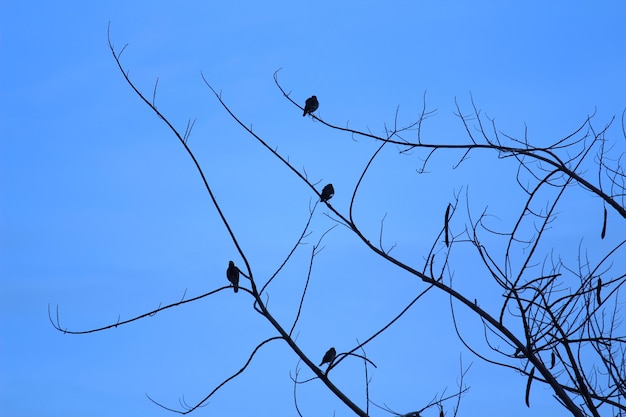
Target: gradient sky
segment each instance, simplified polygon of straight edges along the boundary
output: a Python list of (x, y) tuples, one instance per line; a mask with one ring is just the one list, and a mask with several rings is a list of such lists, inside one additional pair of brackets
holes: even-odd
[[(150, 95), (158, 76), (157, 106), (181, 132), (190, 118), (197, 120), (189, 142), (260, 280), (275, 271), (304, 226), (314, 194), (229, 118), (201, 79), (201, 71), (240, 118), (313, 180), (336, 185), (332, 205), (345, 212), (356, 180), (378, 143), (333, 131), (301, 114), (277, 89), (271, 76), (278, 68), (281, 84), (299, 104), (314, 93), (320, 100), (319, 116), (332, 123), (380, 134), (397, 119), (406, 125), (418, 117), (426, 90), (428, 108), (438, 110), (422, 132), (430, 142), (467, 142), (467, 136), (455, 113), (454, 97), (469, 115), (471, 93), (478, 106), (506, 132), (521, 138), (527, 126), (530, 140), (542, 145), (573, 132), (594, 110), (598, 127), (619, 116), (611, 135), (623, 145), (618, 122), (626, 102), (626, 4), (622, 1), (581, 2), (340, 1), (276, 1), (254, 2), (0, 2), (0, 205), (0, 414), (7, 416), (172, 416), (149, 402), (145, 394), (174, 408), (181, 397), (193, 404), (243, 365), (254, 345), (276, 332), (252, 310), (249, 297), (227, 291), (110, 331), (80, 336), (62, 335), (49, 324), (46, 308), (59, 306), (62, 326), (81, 331), (123, 319), (227, 285), (225, 271), (229, 259), (242, 264), (187, 155), (163, 123), (134, 95), (119, 72), (107, 46), (107, 24), (116, 50), (128, 44), (121, 60), (139, 89)], [(460, 344), (452, 329), (448, 298), (432, 291), (396, 325), (366, 349), (378, 368), (370, 372), (372, 400), (401, 414), (418, 409), (443, 391), (454, 392), (462, 365), (473, 364), (464, 381), (471, 389), (461, 402), (460, 415), (501, 416), (567, 415), (544, 386), (534, 385), (529, 410), (524, 403), (525, 377), (482, 363)], [(488, 207), (504, 225), (520, 197), (514, 178), (516, 166), (486, 154), (474, 156), (457, 170), (451, 169), (461, 154), (441, 154), (423, 175), (416, 174), (425, 154), (402, 155), (389, 146), (366, 177), (354, 217), (373, 240), (378, 240), (381, 219), (386, 215), (384, 241), (397, 257), (419, 268), (441, 227), (444, 209), (456, 192), (468, 190), (474, 214)], [(298, 329), (298, 343), (317, 362), (332, 344), (341, 353), (372, 334), (424, 288), (424, 283), (373, 256), (347, 229), (337, 226), (323, 240)], [(296, 356), (280, 341), (263, 348), (249, 369), (193, 415), (210, 416), (294, 416), (292, 375), (299, 366)], [(309, 236), (270, 290), (269, 306), (279, 319), (290, 322), (296, 311), (312, 247), (334, 223), (319, 206)], [(562, 206), (564, 220), (547, 239), (575, 261), (579, 243), (596, 245), (601, 225), (601, 204), (578, 188)], [(351, 412), (316, 381), (298, 387), (300, 409), (305, 416), (349, 416)], [(468, 252), (456, 255), (455, 279), (487, 307), (500, 301)], [(333, 380), (363, 406), (363, 363), (353, 360), (334, 370)], [(612, 215), (606, 245), (622, 240), (626, 232), (624, 220)], [(479, 329), (473, 317), (460, 314), (468, 329)], [(480, 331), (467, 336), (480, 345)], [(371, 415), (391, 415), (375, 409)], [(302, 379), (312, 374), (301, 368)]]

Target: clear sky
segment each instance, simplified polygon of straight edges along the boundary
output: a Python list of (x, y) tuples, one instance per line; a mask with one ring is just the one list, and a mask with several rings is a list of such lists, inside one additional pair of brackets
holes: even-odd
[[(320, 101), (319, 115), (330, 122), (380, 134), (393, 123), (397, 108), (401, 125), (417, 120), (425, 91), (429, 108), (438, 110), (423, 133), (432, 142), (468, 140), (455, 112), (454, 97), (469, 114), (471, 92), (479, 108), (495, 119), (500, 129), (521, 138), (527, 125), (530, 139), (543, 145), (571, 132), (596, 110), (597, 125), (603, 125), (626, 106), (626, 4), (622, 1), (325, 1), (147, 2), (0, 2), (0, 413), (4, 416), (171, 416), (148, 401), (144, 394), (174, 408), (182, 397), (191, 405), (243, 365), (255, 343), (276, 334), (252, 309), (249, 297), (227, 291), (114, 330), (82, 336), (62, 335), (48, 323), (47, 305), (59, 306), (61, 325), (80, 331), (128, 318), (185, 297), (190, 298), (227, 284), (225, 272), (229, 259), (242, 263), (188, 158), (171, 133), (132, 92), (117, 69), (107, 45), (107, 24), (111, 23), (111, 39), (117, 49), (129, 44), (121, 59), (137, 86), (150, 95), (158, 76), (157, 106), (181, 132), (190, 118), (197, 120), (189, 142), (260, 280), (275, 271), (305, 225), (313, 193), (231, 120), (201, 80), (201, 71), (241, 119), (315, 181), (335, 184), (334, 206), (345, 212), (356, 180), (377, 144), (333, 131), (303, 116), (276, 88), (271, 75), (278, 69), (281, 83), (298, 103), (315, 93)], [(567, 415), (544, 386), (535, 385), (528, 410), (524, 403), (525, 377), (482, 363), (458, 342), (451, 326), (448, 298), (433, 291), (392, 329), (366, 351), (379, 368), (370, 371), (372, 400), (402, 414), (417, 409), (442, 392), (454, 392), (462, 364), (473, 364), (464, 382), (472, 388), (462, 401), (460, 415), (501, 416)], [(401, 155), (389, 147), (368, 176), (354, 215), (374, 241), (386, 213), (384, 244), (397, 246), (393, 253), (419, 268), (441, 225), (444, 209), (455, 193), (468, 187), (476, 214), (487, 206), (506, 221), (508, 205), (519, 197), (513, 165), (478, 155), (453, 172), (458, 153), (434, 160), (427, 175), (416, 174), (424, 154)], [(331, 345), (344, 352), (376, 331), (425, 286), (422, 282), (376, 258), (346, 228), (338, 227), (326, 236), (316, 264), (298, 330), (298, 343), (317, 361)], [(299, 365), (296, 356), (280, 341), (264, 347), (247, 372), (226, 386), (197, 416), (294, 416), (292, 376)], [(333, 223), (318, 206), (308, 240), (270, 290), (269, 305), (279, 319), (289, 323), (296, 311), (312, 246)], [(556, 227), (549, 239), (575, 260), (579, 242), (596, 242), (602, 218), (581, 221), (601, 213), (601, 205), (579, 190), (567, 203), (578, 218), (573, 235), (571, 225)], [(304, 416), (352, 415), (316, 380), (297, 389)], [(362, 363), (345, 361), (332, 378), (362, 405), (364, 396)], [(462, 265), (462, 252), (455, 265), (456, 279), (478, 291), (488, 278)], [(626, 236), (624, 220), (612, 216), (607, 243)], [(479, 343), (480, 332), (469, 337)]]

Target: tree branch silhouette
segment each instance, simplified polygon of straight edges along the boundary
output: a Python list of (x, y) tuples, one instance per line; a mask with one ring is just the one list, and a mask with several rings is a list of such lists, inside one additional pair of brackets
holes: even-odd
[[(600, 241), (623, 228), (626, 217), (626, 177), (618, 142), (607, 139), (616, 117), (596, 130), (593, 113), (571, 132), (543, 146), (532, 145), (526, 127), (522, 139), (499, 131), (494, 119), (484, 116), (470, 94), (471, 113), (466, 114), (455, 97), (456, 114), (466, 138), (457, 141), (425, 142), (422, 137), (426, 122), (437, 110), (428, 110), (425, 92), (417, 119), (401, 126), (398, 107), (391, 127), (384, 126), (384, 135), (341, 126), (311, 112), (312, 119), (324, 127), (357, 138), (374, 141), (377, 146), (359, 172), (346, 211), (322, 199), (321, 182), (312, 182), (304, 168), (298, 169), (259, 133), (242, 121), (202, 73), (201, 79), (220, 105), (250, 140), (255, 141), (306, 188), (310, 188), (315, 199), (301, 232), (267, 278), (256, 277), (248, 254), (188, 143), (195, 121), (188, 120), (184, 133), (180, 133), (156, 106), (158, 77), (150, 99), (136, 87), (120, 60), (126, 46), (117, 51), (110, 38), (110, 24), (107, 33), (108, 45), (116, 65), (133, 92), (168, 127), (192, 161), (214, 208), (246, 268), (240, 273), (251, 283), (241, 291), (251, 298), (251, 307), (271, 325), (276, 334), (257, 343), (241, 368), (215, 386), (204, 398), (189, 407), (185, 401), (179, 411), (147, 397), (161, 408), (184, 415), (200, 408), (227, 383), (243, 374), (261, 347), (281, 339), (298, 358), (294, 377), (294, 403), (298, 415), (303, 416), (297, 401), (297, 386), (318, 380), (357, 416), (368, 417), (373, 400), (369, 366), (379, 361), (370, 359), (364, 347), (394, 326), (428, 294), (439, 292), (448, 296), (452, 325), (461, 343), (482, 362), (512, 370), (526, 378), (526, 388), (522, 396), (527, 406), (532, 406), (532, 391), (538, 383), (549, 386), (558, 402), (573, 416), (600, 416), (600, 409), (609, 407), (626, 414), (626, 338), (622, 334), (620, 290), (626, 282), (626, 274), (613, 270), (613, 265), (625, 255), (626, 239), (601, 247), (602, 255), (588, 255), (581, 242), (576, 266), (556, 252), (547, 239), (558, 223), (560, 211), (568, 209), (563, 202), (572, 190), (580, 190), (585, 196), (601, 201)], [(359, 336), (355, 346), (338, 354), (323, 372), (293, 338), (306, 311), (305, 306), (322, 242), (336, 225), (323, 232), (309, 253), (304, 281), (295, 305), (295, 316), (281, 324), (268, 307), (269, 291), (282, 281), (277, 278), (312, 233), (311, 222), (320, 203), (325, 203), (327, 216), (344, 227), (376, 257), (410, 275), (422, 287), (365, 338)], [(402, 159), (422, 151), (425, 155), (415, 170), (418, 176), (426, 171), (435, 154), (451, 155), (456, 170), (478, 151), (515, 165), (515, 176), (510, 179), (524, 197), (518, 205), (511, 204), (507, 212), (514, 218), (494, 227), (489, 221), (495, 216), (486, 207), (475, 212), (465, 185), (465, 214), (460, 199), (461, 191), (455, 191), (452, 200), (438, 206), (445, 215), (434, 220), (439, 227), (421, 261), (401, 259), (383, 246), (384, 216), (376, 236), (369, 236), (354, 215), (359, 199), (371, 178), (374, 161), (390, 149), (393, 144)], [(88, 334), (126, 325), (231, 288), (224, 286), (200, 295), (163, 306), (142, 314), (88, 330), (69, 330), (61, 324), (58, 305), (54, 314), (48, 305), (48, 317), (53, 327), (66, 334)], [(350, 398), (329, 378), (349, 356), (363, 360), (365, 402)], [(480, 302), (455, 279), (455, 273), (485, 279), (500, 293), (495, 306)], [(468, 370), (462, 367), (458, 391), (449, 396), (440, 395), (406, 415), (384, 410), (400, 416), (419, 416), (424, 410), (437, 408), (442, 416), (444, 401), (457, 401), (453, 415), (457, 415), (461, 397), (468, 391), (463, 382)], [(273, 77), (278, 90), (299, 112), (304, 110), (279, 82), (277, 70)], [(464, 267), (464, 260), (458, 253), (468, 248), (479, 268), (478, 272)], [(478, 318), (476, 328), (462, 326), (460, 314)], [(626, 138), (626, 109), (621, 116), (622, 137)], [(300, 377), (302, 362), (312, 375)], [(484, 344), (475, 343), (468, 335), (483, 337)]]

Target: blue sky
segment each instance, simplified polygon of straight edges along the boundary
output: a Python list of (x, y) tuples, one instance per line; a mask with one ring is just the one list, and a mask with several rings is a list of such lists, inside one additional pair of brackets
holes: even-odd
[[(622, 2), (464, 2), (456, 1), (322, 2), (112, 2), (99, 3), (1, 2), (0, 7), (0, 205), (0, 413), (9, 416), (171, 416), (148, 401), (144, 393), (174, 408), (182, 396), (192, 404), (242, 365), (257, 342), (276, 334), (251, 308), (250, 298), (228, 291), (114, 330), (83, 336), (60, 335), (48, 322), (47, 305), (59, 305), (62, 324), (76, 331), (102, 326), (186, 297), (196, 296), (226, 284), (225, 271), (229, 259), (242, 263), (188, 158), (169, 131), (129, 89), (116, 67), (106, 43), (108, 22), (116, 50), (129, 43), (121, 60), (137, 86), (149, 95), (159, 77), (157, 106), (180, 131), (191, 117), (197, 119), (190, 143), (260, 280), (271, 273), (281, 262), (305, 224), (313, 193), (229, 118), (200, 79), (201, 71), (241, 119), (316, 181), (335, 184), (333, 206), (346, 211), (355, 182), (377, 143), (332, 131), (300, 113), (277, 90), (271, 77), (278, 68), (281, 83), (300, 104), (313, 93), (320, 99), (319, 115), (329, 122), (382, 134), (398, 112), (401, 125), (417, 119), (425, 90), (429, 108), (438, 110), (422, 134), (431, 142), (466, 141), (463, 126), (453, 114), (455, 97), (469, 114), (471, 93), (479, 106), (505, 132), (522, 137), (526, 125), (531, 139), (541, 145), (570, 133), (596, 110), (598, 126), (621, 114), (626, 102), (626, 5)], [(534, 386), (530, 411), (524, 404), (525, 377), (481, 363), (457, 341), (452, 329), (447, 297), (432, 292), (384, 337), (371, 344), (366, 354), (380, 367), (372, 373), (372, 399), (401, 413), (419, 408), (444, 390), (454, 391), (460, 362), (473, 365), (465, 380), (472, 388), (461, 404), (461, 415), (566, 415), (546, 387)], [(458, 154), (434, 158), (429, 175), (415, 173), (424, 154), (398, 155), (397, 149), (387, 149), (368, 174), (354, 212), (363, 229), (377, 240), (381, 219), (386, 213), (385, 240), (398, 257), (420, 266), (439, 230), (444, 209), (455, 193), (468, 187), (475, 212), (487, 206), (505, 223), (510, 206), (521, 198), (514, 184), (515, 165), (478, 155), (453, 172)], [(338, 227), (325, 237), (299, 327), (298, 343), (317, 361), (332, 344), (341, 353), (367, 337), (399, 311), (424, 285), (374, 256), (344, 228)], [(295, 415), (290, 377), (298, 365), (296, 356), (278, 341), (263, 349), (251, 367), (195, 415)], [(312, 246), (333, 223), (318, 206), (309, 239), (271, 289), (269, 307), (288, 323), (297, 306)], [(580, 221), (601, 214), (601, 205), (578, 189), (563, 207), (565, 223), (548, 238), (575, 260), (580, 241), (594, 245), (602, 220)], [(315, 381), (298, 389), (303, 415), (350, 415), (349, 411)], [(345, 361), (334, 377), (338, 385), (363, 404), (362, 363)], [(467, 269), (457, 266), (458, 281), (481, 296), (489, 281), (467, 259)], [(607, 244), (618, 242), (626, 232), (624, 220), (612, 215)]]

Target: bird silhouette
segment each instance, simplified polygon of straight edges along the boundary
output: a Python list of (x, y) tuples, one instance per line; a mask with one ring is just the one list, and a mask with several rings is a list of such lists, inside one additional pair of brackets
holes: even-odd
[(229, 265), (226, 272), (227, 279), (231, 282), (234, 287), (234, 292), (237, 293), (239, 288), (239, 276), (240, 272), (237, 266), (236, 267), (233, 261), (229, 261)]
[(318, 109), (319, 105), (317, 98), (314, 94), (313, 96), (312, 96), (306, 100), (303, 115), (303, 117), (314, 112)]
[(326, 202), (333, 197), (335, 191), (333, 185), (329, 183), (323, 188), (320, 201), (322, 202)]
[(333, 362), (336, 356), (336, 351), (334, 347), (331, 347), (324, 355), (322, 361), (319, 366), (321, 366), (326, 363), (330, 363), (329, 364)]

